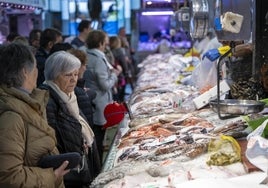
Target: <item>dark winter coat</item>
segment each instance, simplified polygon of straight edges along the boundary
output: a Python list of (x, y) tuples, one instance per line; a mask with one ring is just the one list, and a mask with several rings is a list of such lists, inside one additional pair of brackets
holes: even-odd
[(37, 86), (41, 85), (44, 81), (45, 80), (44, 73), (45, 62), (49, 55), (49, 54), (44, 48), (40, 47), (37, 51), (35, 55), (36, 61), (37, 61), (38, 75), (37, 82)]
[(93, 100), (94, 100), (96, 96), (96, 92), (90, 89), (86, 90), (84, 88), (84, 84), (83, 80), (80, 80), (77, 85), (77, 86), (74, 91), (77, 97), (77, 99), (78, 105), (81, 110), (86, 117), (91, 128), (93, 127), (93, 115), (95, 107), (94, 106)]
[[(61, 153), (72, 152), (79, 152), (82, 156), (83, 150), (83, 146), (82, 127), (79, 121), (72, 116), (69, 112), (66, 106), (63, 101), (57, 93), (50, 87), (48, 85), (42, 84), (40, 88), (49, 90), (50, 96), (47, 107), (47, 117), (49, 125), (55, 129), (58, 143), (57, 147)], [(88, 170), (87, 175), (89, 183), (99, 174), (101, 169), (101, 165), (95, 142), (94, 141), (92, 145), (89, 149), (87, 157), (88, 159)], [(69, 182), (65, 176), (65, 187), (75, 187), (77, 188), (82, 187), (81, 183), (73, 185), (74, 182)], [(82, 101), (86, 101), (88, 100), (85, 95), (81, 98), (81, 95), (78, 95), (76, 100)], [(80, 108), (80, 110), (80, 114), (86, 121), (87, 119)], [(87, 112), (89, 110), (83, 108), (83, 111)], [(80, 94), (83, 92), (80, 90)], [(71, 175), (69, 173), (67, 176)], [(78, 102), (79, 109), (80, 107)]]
[(78, 120), (71, 115), (68, 110), (67, 107), (64, 102), (56, 92), (50, 87), (46, 85), (42, 84), (40, 87), (41, 89), (45, 89), (49, 90), (50, 96), (46, 109), (48, 122), (50, 126), (51, 126), (55, 129), (58, 142), (57, 146), (60, 152), (60, 153), (73, 152), (78, 152), (82, 154), (83, 150), (83, 146), (82, 127)]

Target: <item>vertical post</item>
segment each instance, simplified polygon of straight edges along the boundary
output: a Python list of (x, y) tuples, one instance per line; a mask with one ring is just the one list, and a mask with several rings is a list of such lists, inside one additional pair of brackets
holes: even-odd
[(232, 41), (231, 44), (231, 49), (226, 52), (226, 53), (221, 56), (220, 57), (217, 62), (217, 107), (218, 117), (221, 119), (226, 119), (231, 117), (233, 116), (223, 116), (221, 115), (220, 104), (220, 94), (221, 96), (220, 89), (220, 68), (222, 64), (222, 60), (229, 55), (232, 51), (234, 47), (234, 43)]

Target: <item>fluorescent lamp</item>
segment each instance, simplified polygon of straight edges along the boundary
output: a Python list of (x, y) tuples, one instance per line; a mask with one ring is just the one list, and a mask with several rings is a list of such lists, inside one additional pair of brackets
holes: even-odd
[(172, 15), (175, 13), (172, 11), (148, 11), (146, 12), (142, 12), (142, 15), (146, 16), (153, 15)]

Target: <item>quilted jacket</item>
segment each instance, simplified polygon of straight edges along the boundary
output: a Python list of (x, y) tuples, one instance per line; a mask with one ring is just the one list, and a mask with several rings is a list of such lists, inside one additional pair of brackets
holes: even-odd
[(8, 88), (4, 86), (0, 86), (0, 164), (0, 187), (11, 188), (16, 188), (20, 187), (27, 188), (54, 188), (64, 187), (62, 179), (56, 181), (56, 178), (52, 168), (48, 168), (44, 169), (37, 167), (37, 163), (42, 156), (50, 154), (58, 154), (58, 151), (56, 147), (56, 139), (54, 130), (48, 125), (46, 120), (45, 105), (47, 103), (48, 93), (39, 89), (34, 89), (31, 95), (29, 95), (15, 88)]

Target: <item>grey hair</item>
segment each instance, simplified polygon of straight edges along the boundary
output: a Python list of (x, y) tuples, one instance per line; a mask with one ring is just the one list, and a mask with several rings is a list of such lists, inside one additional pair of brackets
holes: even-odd
[(32, 71), (35, 66), (35, 58), (29, 47), (20, 43), (13, 43), (9, 44), (0, 46), (0, 84), (4, 84), (8, 86), (9, 87), (21, 87), (25, 81), (25, 77), (23, 75), (22, 71), (24, 68), (28, 71)]
[(53, 81), (61, 74), (69, 73), (81, 67), (81, 63), (79, 59), (73, 55), (65, 51), (57, 51), (59, 52), (55, 52), (48, 57), (45, 63), (45, 67), (44, 72), (45, 80), (48, 80)]

